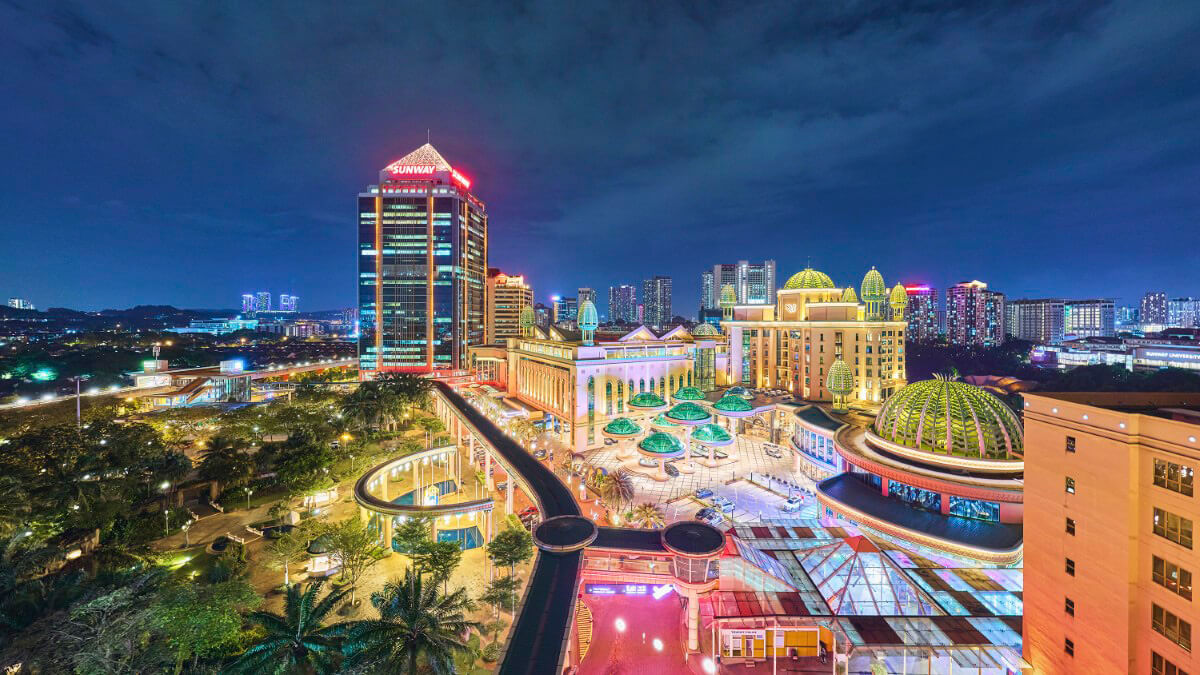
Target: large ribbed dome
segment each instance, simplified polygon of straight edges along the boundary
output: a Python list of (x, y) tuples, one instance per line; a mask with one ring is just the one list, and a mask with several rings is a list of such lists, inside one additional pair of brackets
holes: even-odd
[(579, 309), (578, 314), (577, 324), (580, 330), (590, 330), (594, 331), (599, 325), (598, 313), (595, 304), (589, 300), (585, 300)]
[(877, 271), (873, 266), (866, 274), (860, 287), (860, 296), (864, 302), (878, 302), (887, 299), (888, 295), (888, 289), (880, 272)]
[(524, 329), (533, 327), (536, 322), (536, 316), (534, 308), (530, 305), (526, 305), (521, 310), (519, 316), (519, 326)]
[(873, 431), (881, 439), (912, 449), (939, 454), (997, 460), (1023, 458), (1023, 434), (1021, 424), (1016, 415), (1004, 402), (980, 388), (961, 382), (937, 378), (908, 384), (887, 399), (875, 421)]
[(805, 269), (792, 275), (785, 284), (784, 289), (830, 289), (835, 288), (835, 285), (829, 276), (819, 271), (809, 268)]
[(852, 369), (839, 357), (832, 365), (829, 370), (826, 382), (826, 388), (831, 392), (837, 395), (844, 396), (848, 395), (854, 391), (854, 375)]
[(691, 332), (693, 336), (718, 336), (720, 333), (715, 326), (709, 323), (700, 323)]
[(735, 289), (732, 285), (726, 284), (721, 289), (720, 294), (719, 305), (723, 307), (735, 305), (737, 301), (737, 297)]
[(890, 296), (890, 304), (894, 307), (902, 309), (906, 308), (908, 303), (907, 291), (901, 284), (897, 284), (892, 290)]

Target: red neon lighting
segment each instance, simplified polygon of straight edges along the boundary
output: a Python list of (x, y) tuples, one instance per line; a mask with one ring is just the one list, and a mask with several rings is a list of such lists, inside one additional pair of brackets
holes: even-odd
[(414, 165), (402, 164), (398, 161), (386, 166), (384, 170), (393, 175), (411, 175), (426, 176), (431, 175), (435, 172), (437, 167), (433, 165)]
[(471, 184), (470, 180), (462, 174), (453, 168), (451, 168), (450, 171), (452, 177), (455, 181), (459, 183), (465, 188), (469, 189)]
[(921, 285), (919, 286), (906, 286), (905, 289), (908, 292), (916, 292), (927, 291), (931, 290), (931, 287), (927, 285)]

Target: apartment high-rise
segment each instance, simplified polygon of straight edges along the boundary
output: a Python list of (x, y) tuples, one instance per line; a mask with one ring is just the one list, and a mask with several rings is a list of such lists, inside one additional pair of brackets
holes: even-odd
[(636, 289), (632, 284), (609, 287), (609, 319), (613, 322), (631, 324), (637, 322), (637, 308)]
[(573, 297), (552, 296), (552, 319), (554, 324), (576, 321), (577, 318), (578, 308), (578, 297)]
[(261, 312), (271, 311), (272, 308), (271, 295), (269, 291), (261, 291), (256, 293), (255, 307), (255, 311), (263, 311)]
[(1143, 325), (1164, 326), (1168, 322), (1167, 297), (1165, 293), (1160, 291), (1150, 291), (1145, 294), (1142, 299), (1140, 305), (1140, 321)]
[(776, 295), (776, 262), (772, 260), (752, 264), (745, 260), (732, 264), (718, 264), (702, 273), (701, 288), (701, 309), (719, 309), (720, 291), (726, 285), (734, 286), (738, 304), (774, 304)]
[(360, 374), (364, 379), (385, 371), (429, 372), (438, 369), (455, 369), (467, 366), (467, 346), (481, 344), (484, 338), (488, 223), (485, 205), (470, 192), (471, 181), (453, 167), (428, 143), (382, 169), (378, 182), (358, 195), (360, 340), (359, 345)]
[(16, 309), (29, 310), (34, 310), (35, 308), (32, 302), (21, 298), (13, 297), (8, 299), (8, 307)]
[(1057, 345), (1063, 343), (1065, 328), (1065, 302), (1061, 299), (1025, 299), (1011, 300), (1006, 303), (1006, 328), (1008, 333), (1019, 339), (1046, 345)]
[(972, 346), (996, 346), (1004, 343), (1005, 335), (1005, 297), (1003, 293), (989, 290), (986, 283), (976, 280), (967, 282), (961, 282), (947, 289), (946, 294), (946, 330), (947, 340), (952, 344)]
[(280, 297), (279, 310), (287, 312), (296, 312), (298, 308), (298, 296), (287, 294), (281, 294)]
[(486, 284), (486, 319), (484, 335), (484, 344), (497, 344), (510, 337), (520, 337), (520, 313), (524, 308), (533, 304), (533, 291), (531, 286), (526, 283), (523, 276), (506, 275), (496, 268), (489, 268)]
[(672, 277), (657, 275), (650, 279), (643, 280), (644, 323), (655, 328), (662, 328), (667, 326), (673, 317), (672, 308)]
[(1200, 566), (1194, 535), (1197, 511), (1193, 474), (1200, 465), (1200, 393), (1024, 393), (1025, 447), (1038, 449), (1024, 456), (1024, 657), (1036, 673), (1081, 673), (1180, 674), (1200, 671), (1192, 633), (1198, 622), (1192, 581)]
[(1064, 302), (1064, 331), (1066, 339), (1074, 339), (1090, 337), (1115, 337), (1115, 299), (1100, 299), (1068, 300)]
[(242, 303), (241, 305), (243, 314), (247, 314), (255, 312), (257, 307), (256, 300), (256, 296), (253, 294), (241, 294)]
[(908, 299), (906, 314), (908, 321), (908, 340), (912, 342), (932, 342), (937, 340), (940, 334), (941, 323), (940, 319), (939, 300), (937, 289), (927, 285), (906, 285), (905, 289)]
[(1167, 305), (1167, 326), (1174, 328), (1191, 328), (1200, 327), (1200, 301), (1192, 297), (1181, 297), (1168, 300)]

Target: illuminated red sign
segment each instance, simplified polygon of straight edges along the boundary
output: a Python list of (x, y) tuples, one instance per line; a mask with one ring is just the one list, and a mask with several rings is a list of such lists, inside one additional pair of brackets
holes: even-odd
[(450, 172), (453, 179), (465, 188), (470, 189), (471, 181), (462, 174), (451, 167)]
[(395, 162), (385, 167), (384, 171), (396, 176), (430, 176), (434, 174), (437, 168), (435, 165), (417, 165), (403, 164)]
[(930, 291), (932, 287), (925, 285), (921, 285), (917, 286), (906, 286), (905, 289), (908, 292), (921, 292)]

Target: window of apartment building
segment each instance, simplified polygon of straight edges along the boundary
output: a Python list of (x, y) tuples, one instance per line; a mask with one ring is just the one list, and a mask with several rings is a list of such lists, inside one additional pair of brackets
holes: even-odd
[(1193, 546), (1192, 536), (1193, 522), (1189, 519), (1185, 518), (1158, 508), (1153, 508), (1153, 515), (1154, 519), (1153, 530), (1155, 534), (1186, 547), (1191, 550)]
[(1068, 517), (1065, 520), (1065, 530), (1067, 534), (1074, 536), (1076, 533), (1076, 523), (1074, 519)]
[(1066, 638), (1064, 640), (1064, 649), (1065, 653), (1069, 656), (1074, 656), (1074, 644), (1072, 639)]
[(1066, 444), (1065, 448), (1067, 453), (1074, 453), (1076, 450), (1076, 441), (1075, 437), (1071, 436), (1066, 436)]
[(1152, 652), (1152, 675), (1188, 675), (1187, 672), (1181, 669), (1173, 663), (1167, 660), (1162, 656), (1156, 652)]
[(1065, 482), (1065, 489), (1067, 493), (1071, 494), (1075, 494), (1076, 490), (1075, 480), (1071, 477), (1066, 477)]
[(1064, 609), (1067, 614), (1071, 616), (1075, 616), (1075, 606), (1073, 600), (1069, 598), (1065, 598)]
[(1153, 555), (1152, 574), (1152, 580), (1157, 584), (1189, 600), (1192, 600), (1192, 576), (1191, 572), (1159, 557)]
[(1177, 616), (1156, 604), (1152, 604), (1152, 629), (1187, 650), (1191, 651), (1191, 627), (1190, 623), (1181, 619)]
[(1067, 574), (1071, 576), (1075, 576), (1075, 560), (1066, 557), (1065, 562), (1065, 570)]
[(1154, 463), (1154, 485), (1188, 496), (1193, 496), (1193, 468), (1189, 466), (1166, 461), (1155, 458)]

